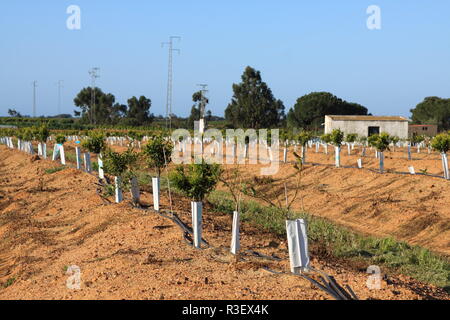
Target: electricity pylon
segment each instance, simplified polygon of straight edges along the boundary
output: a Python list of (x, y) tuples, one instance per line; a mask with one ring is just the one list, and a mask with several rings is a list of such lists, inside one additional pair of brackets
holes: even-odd
[(182, 37), (174, 36), (169, 37), (169, 42), (163, 42), (161, 47), (168, 46), (168, 81), (167, 86), (166, 109), (166, 125), (171, 131), (172, 102), (173, 88), (173, 51), (180, 53), (180, 50), (173, 48), (173, 40), (176, 39), (180, 41)]

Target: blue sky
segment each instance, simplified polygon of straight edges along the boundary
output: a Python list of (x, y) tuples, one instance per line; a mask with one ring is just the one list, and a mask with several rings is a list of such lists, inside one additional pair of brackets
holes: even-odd
[[(91, 67), (100, 67), (99, 87), (114, 94), (118, 102), (124, 103), (132, 96), (145, 95), (152, 100), (151, 113), (165, 114), (167, 71), (167, 50), (161, 48), (161, 43), (171, 35), (181, 36), (180, 55), (174, 54), (174, 113), (184, 116), (188, 114), (192, 105), (191, 97), (200, 82), (209, 84), (210, 110), (221, 116), (232, 95), (232, 84), (238, 82), (245, 66), (249, 65), (259, 70), (277, 98), (283, 101), (287, 109), (291, 108), (298, 97), (313, 91), (329, 91), (346, 100), (363, 104), (375, 115), (409, 115), (409, 110), (427, 96), (449, 97), (450, 83), (450, 0), (382, 0), (378, 1), (350, 0), (279, 1), (249, 0), (206, 1), (202, 0), (181, 1), (169, 0), (162, 1), (142, 0), (117, 1), (97, 0), (38, 0), (5, 0), (0, 2), (0, 115), (6, 115), (8, 108), (15, 108), (23, 114), (32, 114), (32, 81), (37, 79), (37, 115), (57, 114), (57, 80), (64, 80), (62, 112), (70, 113), (74, 110), (73, 99), (78, 91), (90, 83), (88, 71)], [(368, 5), (377, 5), (381, 8), (382, 20), (381, 30), (369, 30), (366, 26)], [(73, 4), (81, 7), (81, 30), (66, 29), (67, 7)]]

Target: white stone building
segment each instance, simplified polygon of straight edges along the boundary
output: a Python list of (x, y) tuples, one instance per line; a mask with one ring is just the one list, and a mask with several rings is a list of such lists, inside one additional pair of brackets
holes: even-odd
[(367, 137), (374, 134), (378, 134), (382, 132), (386, 132), (390, 135), (397, 136), (401, 139), (408, 139), (408, 130), (409, 120), (399, 116), (352, 116), (328, 115), (325, 118), (325, 133), (330, 133), (335, 129), (339, 129), (345, 133), (343, 134), (355, 133), (359, 136)]

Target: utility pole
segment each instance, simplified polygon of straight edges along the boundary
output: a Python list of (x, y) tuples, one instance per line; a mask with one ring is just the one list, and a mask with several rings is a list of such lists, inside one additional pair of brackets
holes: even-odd
[(196, 86), (200, 86), (202, 89), (200, 90), (201, 94), (201, 100), (199, 104), (200, 117), (199, 122), (199, 131), (202, 135), (203, 134), (206, 126), (205, 121), (205, 114), (206, 106), (209, 102), (206, 96), (206, 93), (210, 91), (207, 90), (207, 84), (199, 84)]
[(173, 46), (173, 40), (176, 39), (179, 41), (181, 40), (181, 37), (176, 36), (172, 36), (169, 38), (169, 42), (164, 42), (162, 43), (162, 47), (166, 46), (167, 44), (169, 52), (168, 65), (168, 82), (167, 87), (166, 110), (166, 127), (168, 127), (171, 131), (172, 102), (172, 98), (173, 88), (172, 89), (173, 81), (173, 52), (176, 51), (180, 54), (180, 49), (174, 49)]
[(36, 93), (37, 81), (35, 81), (37, 80), (33, 81), (32, 86), (33, 84), (33, 118), (37, 117), (36, 116)]
[(96, 99), (95, 95), (96, 83), (96, 79), (100, 77), (99, 74), (100, 68), (96, 67), (93, 68), (89, 70), (89, 74), (91, 77), (91, 107), (89, 111), (90, 123), (92, 124), (96, 124), (95, 114), (95, 105)]
[(59, 116), (61, 113), (61, 90), (63, 87), (63, 80), (59, 80), (57, 84), (58, 86), (58, 109), (57, 111)]

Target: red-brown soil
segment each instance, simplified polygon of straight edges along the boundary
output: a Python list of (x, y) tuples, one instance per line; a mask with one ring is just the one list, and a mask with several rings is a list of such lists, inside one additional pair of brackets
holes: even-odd
[[(302, 278), (288, 275), (273, 275), (261, 269), (266, 266), (278, 271), (288, 271), (287, 248), (284, 240), (244, 223), (242, 227), (242, 248), (256, 250), (267, 255), (275, 255), (282, 258), (281, 263), (246, 257), (246, 261), (237, 262), (228, 251), (230, 239), (231, 219), (228, 215), (213, 213), (206, 206), (204, 217), (204, 237), (212, 246), (205, 250), (196, 250), (185, 244), (179, 229), (171, 222), (151, 212), (133, 208), (129, 202), (129, 194), (121, 205), (106, 201), (97, 194), (97, 180), (94, 176), (70, 168), (48, 175), (43, 170), (57, 166), (50, 161), (38, 160), (0, 145), (0, 283), (9, 282), (9, 286), (0, 289), (0, 299), (293, 299), (331, 299)], [(442, 192), (447, 186), (446, 181), (428, 177), (384, 176), (356, 170), (315, 167), (306, 169), (304, 182), (308, 191), (304, 196), (305, 209), (370, 233), (388, 234), (392, 225), (383, 229), (381, 221), (401, 212), (411, 219), (416, 213), (420, 187), (424, 197), (430, 192), (425, 185)], [(422, 284), (408, 277), (388, 275), (388, 281), (382, 280), (382, 290), (369, 290), (366, 286), (367, 274), (363, 265), (359, 270), (330, 258), (313, 256), (311, 265), (335, 277), (341, 285), (349, 284), (361, 299), (423, 299), (428, 298), (449, 299), (448, 295), (432, 286)], [(363, 197), (390, 194), (386, 188), (397, 184), (404, 191), (409, 189), (410, 195), (398, 199), (409, 203), (371, 200)], [(73, 265), (81, 267), (82, 290), (71, 290), (66, 287), (66, 268)], [(173, 203), (183, 222), (189, 223), (189, 200), (175, 197)], [(425, 229), (410, 241), (429, 241), (430, 247), (440, 240)], [(352, 201), (359, 207), (344, 213), (337, 207), (338, 199), (344, 203), (342, 210)], [(373, 217), (372, 207), (378, 207), (386, 217)], [(444, 207), (435, 205), (443, 219), (449, 219)], [(142, 199), (150, 203), (151, 195), (145, 192)], [(279, 176), (288, 175), (290, 169), (284, 167)], [(248, 166), (248, 173), (256, 173), (257, 167)], [(162, 205), (168, 208), (167, 198), (163, 196)], [(387, 220), (389, 225), (397, 220)], [(439, 221), (432, 226), (440, 226)], [(443, 244), (436, 247), (444, 249)]]

